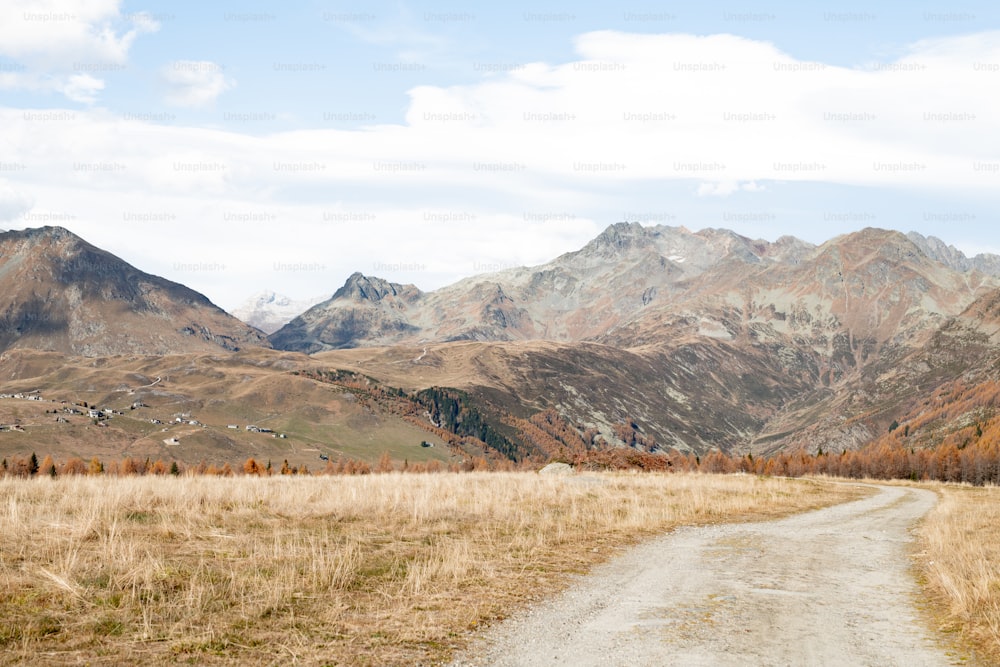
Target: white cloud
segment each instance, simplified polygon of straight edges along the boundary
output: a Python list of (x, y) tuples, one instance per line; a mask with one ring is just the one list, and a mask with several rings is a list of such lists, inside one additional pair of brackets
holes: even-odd
[(58, 75), (42, 74), (31, 72), (0, 73), (0, 90), (24, 90), (42, 93), (58, 93), (73, 101), (90, 104), (96, 101), (99, 92), (104, 89), (104, 81), (87, 74)]
[[(1000, 32), (918, 43), (896, 61), (854, 69), (798, 61), (769, 44), (731, 36), (645, 35), (598, 31), (577, 38), (578, 59), (564, 63), (537, 63), (463, 87), (422, 86), (412, 89), (405, 124), (373, 126), (353, 131), (315, 128), (256, 137), (218, 129), (174, 127), (125, 120), (106, 112), (74, 112), (72, 118), (48, 121), (17, 110), (0, 110), (5, 159), (30, 167), (9, 179), (43, 209), (75, 216), (72, 226), (111, 248), (131, 246), (142, 266), (202, 289), (255, 291), (267, 286), (292, 295), (312, 295), (321, 281), (339, 282), (346, 273), (415, 260), (426, 269), (415, 280), (423, 289), (471, 272), (473, 264), (533, 263), (580, 245), (611, 220), (590, 215), (632, 188), (681, 184), (674, 190), (707, 197), (757, 192), (776, 180), (903, 188), (913, 192), (995, 196), (1000, 175), (1000, 117), (996, 116), (995, 84), (1000, 74), (975, 65), (1000, 62)], [(178, 61), (161, 70), (168, 102), (180, 106), (208, 106), (235, 83), (210, 61)], [(177, 273), (172, 264), (227, 257), (227, 275)], [(273, 271), (274, 260), (327, 265), (317, 273)], [(172, 215), (167, 225), (123, 221), (123, 211)], [(81, 79), (73, 95), (97, 95), (97, 80)], [(453, 268), (457, 247), (470, 266)], [(239, 302), (246, 295), (228, 293), (224, 300)], [(453, 212), (459, 223), (441, 224)]]
[(161, 78), (167, 88), (163, 99), (172, 106), (197, 108), (211, 106), (222, 93), (234, 87), (236, 83), (225, 76), (222, 66), (210, 61), (201, 61), (182, 60), (169, 63), (160, 70)]
[[(232, 182), (235, 188), (261, 180), (279, 187), (290, 175), (271, 171), (271, 159), (322, 162), (325, 169), (296, 171), (292, 183), (385, 182), (389, 176), (406, 185), (433, 183), (519, 191), (592, 191), (590, 186), (650, 180), (689, 180), (703, 196), (760, 190), (768, 180), (805, 181), (961, 189), (995, 190), (995, 174), (974, 170), (974, 162), (1000, 158), (1000, 129), (991, 82), (1000, 74), (976, 71), (976, 63), (1000, 62), (1000, 32), (949, 40), (918, 45), (896, 62), (856, 70), (797, 61), (768, 44), (731, 36), (645, 35), (602, 32), (585, 34), (576, 40), (580, 59), (558, 65), (539, 63), (476, 84), (450, 87), (420, 86), (411, 90), (405, 125), (380, 125), (357, 131), (304, 130), (260, 139), (211, 129), (172, 130), (168, 153), (217, 151), (218, 155), (246, 154), (236, 167), (247, 175)], [(160, 72), (168, 103), (178, 106), (207, 107), (236, 83), (212, 61), (180, 60), (165, 65)], [(60, 90), (77, 98), (93, 98), (100, 89), (100, 80), (83, 73), (65, 81)], [(4, 75), (0, 85), (56, 85), (15, 73)], [(378, 170), (375, 161), (412, 161), (414, 168)]]
[(76, 102), (93, 103), (103, 88), (103, 81), (83, 72), (97, 72), (125, 66), (129, 50), (139, 34), (158, 31), (159, 25), (148, 13), (137, 13), (124, 20), (120, 13), (121, 0), (7, 0), (0, 4), (0, 54), (18, 62), (25, 71), (1, 77), (0, 88), (57, 92)]
[(159, 25), (148, 13), (138, 13), (129, 17), (130, 26), (122, 26), (123, 19), (120, 13), (121, 0), (6, 0), (0, 7), (0, 53), (20, 61), (53, 69), (68, 69), (76, 62), (123, 63), (132, 44), (138, 34), (158, 31)]
[(75, 101), (85, 103), (93, 103), (96, 99), (99, 92), (104, 89), (104, 81), (83, 73), (83, 75), (71, 75), (61, 88), (61, 92), (69, 99)]

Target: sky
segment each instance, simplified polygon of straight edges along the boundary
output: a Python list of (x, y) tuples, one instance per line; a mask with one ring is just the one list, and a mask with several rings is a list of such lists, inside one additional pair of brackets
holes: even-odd
[(970, 254), (1000, 250), (1000, 6), (993, 2), (831, 3), (771, 2), (511, 2), (500, 3), (291, 1), (287, 3), (100, 0), (0, 0), (0, 229), (61, 225), (141, 269), (189, 285), (227, 309), (266, 289), (300, 299), (330, 296), (353, 271), (433, 289), (477, 273), (538, 264), (579, 248), (613, 222), (725, 228), (770, 241), (788, 233), (814, 243), (870, 225), (934, 235)]

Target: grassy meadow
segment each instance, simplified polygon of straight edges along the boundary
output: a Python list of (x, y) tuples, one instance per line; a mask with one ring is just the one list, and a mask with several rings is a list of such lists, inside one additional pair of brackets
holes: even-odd
[(523, 473), (390, 474), (340, 477), (116, 477), (0, 478), (0, 664), (396, 664), (436, 663), (446, 660), (475, 630), (567, 585), (567, 574), (580, 573), (643, 538), (683, 525), (769, 518), (843, 501), (863, 493), (859, 488), (807, 480), (689, 474), (593, 474), (562, 477)]
[(932, 603), (933, 618), (941, 631), (958, 634), (983, 664), (1000, 664), (1000, 527), (1000, 488), (959, 485), (933, 484), (928, 486), (938, 492), (941, 501), (919, 527), (919, 552), (917, 562), (920, 579)]

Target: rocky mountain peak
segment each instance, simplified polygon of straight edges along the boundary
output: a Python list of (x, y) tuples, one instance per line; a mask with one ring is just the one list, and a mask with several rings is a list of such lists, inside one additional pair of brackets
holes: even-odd
[(22, 230), (16, 230), (9, 233), (21, 236), (25, 239), (35, 241), (47, 239), (56, 240), (71, 240), (83, 242), (81, 238), (74, 234), (66, 228), (59, 226), (45, 226), (36, 228), (29, 228)]
[(847, 266), (855, 266), (865, 264), (875, 260), (893, 263), (904, 261), (914, 261), (926, 257), (919, 247), (904, 234), (897, 231), (870, 227), (862, 230), (838, 236), (827, 241), (816, 249), (816, 258), (828, 257)]
[(770, 258), (780, 262), (787, 262), (793, 264), (799, 264), (804, 258), (815, 250), (815, 246), (790, 235), (780, 236), (774, 243), (771, 243), (768, 254)]
[(354, 272), (347, 280), (344, 285), (333, 295), (332, 300), (343, 299), (351, 299), (355, 301), (363, 301), (378, 302), (388, 297), (407, 296), (416, 295), (421, 292), (414, 285), (404, 285), (393, 283), (381, 278), (366, 276), (359, 272)]
[(728, 257), (738, 259), (748, 263), (754, 264), (762, 262), (764, 257), (769, 254), (771, 244), (763, 240), (752, 240), (727, 229), (707, 228), (700, 231), (695, 235), (705, 239), (712, 250), (720, 259)]
[(50, 250), (51, 257), (56, 259), (63, 258), (67, 259), (80, 250), (98, 250), (79, 237), (63, 227), (55, 226), (44, 227), (10, 231), (3, 233), (9, 250), (17, 249), (17, 253), (23, 255), (29, 253), (36, 254)]
[(599, 235), (587, 244), (580, 252), (586, 254), (597, 254), (603, 256), (614, 256), (624, 252), (636, 246), (644, 245), (649, 242), (652, 228), (647, 228), (636, 222), (619, 222), (609, 226)]
[(856, 246), (871, 248), (888, 245), (899, 245), (909, 247), (913, 245), (913, 241), (903, 233), (896, 230), (871, 227), (867, 227), (858, 231), (842, 235), (832, 239), (829, 243), (840, 244), (850, 244)]
[(979, 254), (974, 257), (969, 257), (953, 245), (947, 244), (940, 239), (932, 236), (925, 237), (918, 233), (912, 232), (907, 235), (908, 239), (930, 258), (943, 264), (954, 270), (965, 272), (977, 270), (991, 276), (1000, 277), (1000, 257), (993, 254)]
[(946, 244), (940, 239), (933, 236), (924, 236), (916, 232), (910, 232), (906, 237), (912, 242), (923, 250), (929, 257), (950, 265), (957, 267), (967, 261), (967, 257), (953, 245)]

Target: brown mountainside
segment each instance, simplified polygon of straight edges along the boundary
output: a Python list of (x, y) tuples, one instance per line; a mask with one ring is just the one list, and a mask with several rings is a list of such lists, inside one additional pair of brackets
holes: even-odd
[[(354, 368), (392, 384), (459, 386), (516, 413), (554, 407), (577, 423), (597, 428), (612, 441), (618, 424), (631, 423), (661, 446), (698, 451), (718, 447), (728, 451), (775, 451), (786, 448), (857, 447), (877, 436), (901, 399), (899, 371), (919, 353), (933, 354), (937, 366), (953, 364), (948, 346), (928, 347), (978, 298), (1000, 284), (994, 276), (974, 268), (964, 272), (928, 253), (917, 237), (875, 228), (842, 236), (816, 247), (787, 237), (773, 243), (751, 240), (724, 230), (689, 231), (624, 223), (612, 226), (584, 248), (543, 265), (470, 278), (431, 293), (355, 275), (338, 295), (293, 321), (270, 340), (280, 348), (295, 335), (302, 350), (360, 347), (322, 355), (328, 363)], [(385, 345), (409, 344), (405, 359)], [(333, 329), (342, 335), (335, 340), (312, 334)], [(368, 283), (381, 285), (372, 297), (359, 288)], [(455, 343), (476, 340), (475, 353)]]
[(270, 347), (264, 335), (224, 312), (202, 295), (182, 285), (143, 272), (61, 228), (47, 227), (0, 233), (0, 349), (31, 348), (88, 356), (134, 353), (157, 354), (239, 349), (246, 347)]

